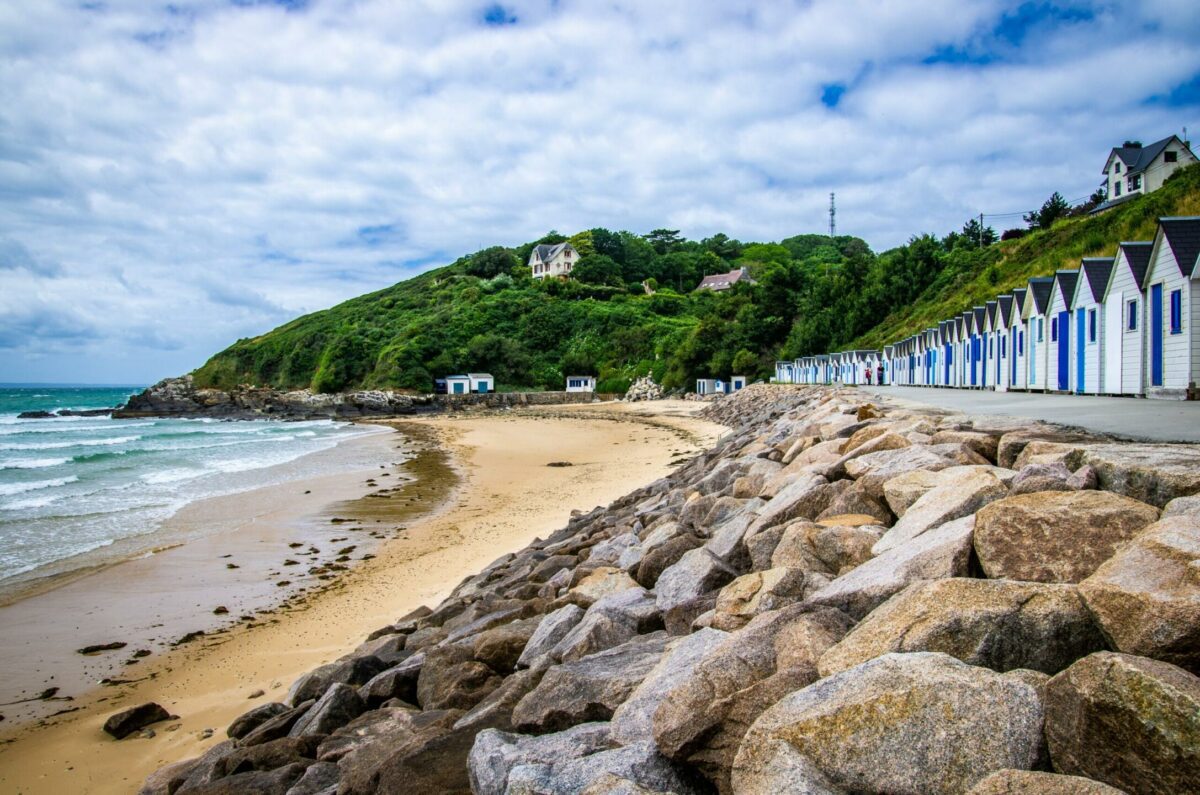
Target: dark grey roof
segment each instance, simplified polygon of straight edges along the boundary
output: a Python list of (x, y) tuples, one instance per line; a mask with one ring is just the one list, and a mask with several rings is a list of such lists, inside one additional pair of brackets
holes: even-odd
[(1019, 315), (1023, 312), (1023, 308), (1026, 294), (1028, 290), (1027, 288), (1017, 288), (1012, 291), (1014, 302), (1014, 311)]
[(1182, 275), (1189, 278), (1200, 255), (1200, 217), (1159, 218), (1160, 228), (1170, 248)]
[(1075, 287), (1079, 276), (1079, 270), (1058, 270), (1054, 278), (1059, 284), (1064, 297), (1064, 302), (1068, 310), (1073, 308)]
[(1094, 301), (1098, 303), (1103, 301), (1104, 294), (1114, 265), (1115, 259), (1111, 257), (1097, 257), (1093, 258), (1083, 258), (1081, 265), (1081, 270), (1089, 287)]
[(1124, 254), (1136, 284), (1141, 289), (1144, 285), (1145, 275), (1147, 273), (1153, 248), (1153, 241), (1138, 241), (1136, 242), (1124, 242), (1120, 243), (1120, 249)]
[(1037, 314), (1044, 314), (1048, 311), (1050, 298), (1053, 289), (1054, 277), (1037, 277), (1029, 279), (1028, 288), (1031, 292), (1034, 302), (1035, 309)]
[(999, 315), (1001, 323), (1006, 327), (1010, 324), (1010, 318), (1013, 306), (1013, 297), (1011, 294), (998, 296), (997, 301), (999, 309)]
[(974, 307), (972, 310), (975, 327), (981, 331), (985, 323), (986, 311), (986, 307)]
[(1137, 147), (1117, 147), (1112, 150), (1112, 154), (1116, 154), (1126, 166), (1127, 175), (1134, 175), (1145, 171), (1159, 154), (1173, 141), (1178, 141), (1177, 137), (1173, 135), (1147, 146)]
[(550, 260), (565, 248), (571, 245), (566, 242), (556, 244), (541, 244), (536, 246), (535, 249), (541, 261), (545, 262)]
[(994, 327), (997, 313), (998, 305), (996, 300), (985, 302), (986, 321)]

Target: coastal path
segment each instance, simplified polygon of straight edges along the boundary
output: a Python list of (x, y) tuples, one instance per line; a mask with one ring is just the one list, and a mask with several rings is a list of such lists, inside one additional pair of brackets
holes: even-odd
[(862, 387), (867, 392), (902, 402), (920, 404), (977, 415), (1004, 415), (1080, 427), (1093, 431), (1113, 434), (1134, 439), (1167, 442), (1200, 442), (1200, 402), (1153, 400), (1123, 397), (1107, 397), (913, 387)]

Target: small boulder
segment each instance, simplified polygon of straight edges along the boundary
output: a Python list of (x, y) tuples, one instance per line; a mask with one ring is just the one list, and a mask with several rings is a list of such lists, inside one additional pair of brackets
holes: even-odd
[(606, 723), (584, 723), (560, 732), (536, 736), (521, 735), (490, 729), (480, 732), (475, 738), (467, 763), (472, 791), (478, 795), (503, 795), (507, 792), (510, 774), (514, 768), (524, 765), (557, 763), (617, 747), (617, 743), (612, 739), (610, 726)]
[(1066, 491), (1071, 490), (1067, 482), (1071, 476), (1070, 470), (1062, 463), (1052, 464), (1030, 464), (1022, 468), (1013, 479), (1010, 492), (1014, 495), (1047, 491)]
[(577, 605), (568, 604), (544, 616), (527, 642), (517, 661), (517, 667), (537, 667), (543, 663), (547, 664), (551, 661), (548, 655), (551, 650), (583, 618), (585, 611)]
[(417, 700), (422, 709), (429, 710), (458, 709), (470, 709), (500, 685), (501, 677), (487, 665), (475, 659), (469, 647), (451, 645), (436, 647), (428, 651), (417, 682)]
[(977, 513), (974, 544), (981, 566), (988, 577), (1047, 582), (1078, 582), (1089, 576), (1124, 543), (1158, 518), (1159, 511), (1151, 505), (1105, 491), (1055, 492), (1018, 495), (994, 502)]
[(969, 791), (966, 795), (1126, 795), (1123, 791), (1099, 782), (1080, 777), (1043, 772), (1011, 769), (1007, 769), (994, 772), (982, 780)]
[(242, 738), (267, 720), (289, 711), (289, 707), (280, 703), (267, 703), (243, 713), (230, 724), (226, 732), (228, 737), (235, 739)]
[(729, 631), (741, 628), (756, 615), (803, 600), (805, 594), (816, 590), (828, 583), (830, 578), (798, 568), (779, 567), (747, 574), (737, 578), (722, 588), (717, 596), (711, 626), (715, 629)]
[(160, 704), (150, 702), (128, 709), (124, 710), (111, 716), (105, 721), (103, 728), (105, 732), (117, 739), (122, 739), (154, 723), (169, 719), (170, 715)]
[(1200, 778), (1200, 678), (1167, 663), (1119, 653), (1099, 652), (1082, 659), (1050, 680), (1045, 689), (1046, 737), (1055, 771), (1087, 777), (1136, 793), (1193, 793)]
[(327, 735), (356, 718), (366, 709), (354, 686), (335, 682), (326, 692), (292, 727), (288, 733), (288, 737), (303, 737), (317, 735)]

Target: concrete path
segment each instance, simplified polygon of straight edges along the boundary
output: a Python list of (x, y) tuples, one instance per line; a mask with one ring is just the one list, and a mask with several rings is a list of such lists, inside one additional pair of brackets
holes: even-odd
[(864, 391), (900, 401), (926, 405), (971, 414), (1001, 415), (1047, 421), (1135, 439), (1178, 442), (1200, 442), (1200, 402), (1169, 401), (1134, 398), (1103, 397), (912, 387), (862, 387)]

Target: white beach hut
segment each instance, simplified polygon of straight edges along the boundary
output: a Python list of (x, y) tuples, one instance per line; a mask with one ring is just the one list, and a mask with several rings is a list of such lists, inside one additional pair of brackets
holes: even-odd
[(588, 393), (595, 392), (596, 384), (596, 378), (593, 376), (566, 376), (566, 392), (571, 393)]
[(1071, 350), (1072, 342), (1071, 338), (1072, 320), (1071, 314), (1074, 291), (1079, 274), (1078, 270), (1058, 270), (1055, 275), (1051, 296), (1049, 315), (1050, 336), (1049, 343), (1052, 349), (1048, 363), (1047, 382), (1049, 391), (1066, 392), (1071, 391), (1072, 365)]
[(1153, 241), (1122, 242), (1119, 246), (1105, 291), (1104, 306), (1103, 393), (1117, 395), (1141, 395), (1145, 392), (1143, 362), (1146, 295), (1143, 289), (1153, 247)]
[(1028, 368), (1026, 354), (1026, 332), (1022, 315), (1027, 288), (1016, 288), (1012, 293), (1013, 300), (1010, 312), (1009, 323), (1009, 345), (1011, 354), (1009, 385), (1010, 390), (1027, 390)]
[(1169, 217), (1160, 219), (1145, 280), (1147, 301), (1146, 328), (1147, 355), (1145, 364), (1147, 397), (1181, 399), (1196, 396), (1196, 385), (1200, 377), (1200, 272), (1196, 269), (1200, 255), (1200, 217)]
[(995, 390), (1000, 391), (1007, 391), (1011, 388), (1012, 374), (1012, 364), (1014, 360), (1010, 335), (1010, 317), (1013, 305), (1013, 298), (1011, 294), (1001, 294), (996, 301), (997, 307), (995, 320), (993, 324), (993, 334), (996, 344)]
[(1073, 299), (1074, 325), (1072, 376), (1072, 390), (1078, 394), (1099, 394), (1102, 384), (1103, 349), (1106, 344), (1104, 330), (1104, 294), (1114, 263), (1113, 258), (1096, 257), (1082, 259)]
[(1048, 335), (1050, 301), (1054, 283), (1054, 277), (1036, 277), (1029, 280), (1022, 313), (1023, 322), (1025, 326), (1027, 350), (1027, 390), (1047, 391), (1048, 387), (1049, 360), (1054, 351)]

